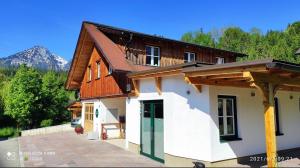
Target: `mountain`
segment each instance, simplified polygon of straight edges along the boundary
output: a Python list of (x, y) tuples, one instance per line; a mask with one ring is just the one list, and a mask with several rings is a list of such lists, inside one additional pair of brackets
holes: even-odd
[(27, 66), (34, 67), (39, 69), (48, 70), (64, 71), (68, 70), (68, 61), (67, 61), (61, 57), (53, 53), (46, 48), (42, 46), (35, 46), (33, 47), (25, 50), (9, 56), (4, 58), (0, 58), (0, 66), (8, 66), (6, 67), (14, 66), (18, 66), (22, 64), (26, 64)]

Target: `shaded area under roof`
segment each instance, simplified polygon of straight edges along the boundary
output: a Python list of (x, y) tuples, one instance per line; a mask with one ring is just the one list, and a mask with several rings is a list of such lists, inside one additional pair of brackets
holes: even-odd
[(221, 64), (217, 64), (209, 66), (199, 67), (192, 67), (186, 68), (182, 71), (185, 73), (188, 73), (200, 71), (216, 70), (221, 69), (240, 68), (242, 70), (249, 67), (262, 65), (266, 65), (267, 70), (268, 69), (272, 68), (283, 69), (292, 71), (296, 72), (300, 72), (300, 64), (298, 64), (282, 61), (277, 60), (273, 59), (263, 59), (261, 60), (249, 61), (241, 62), (237, 62)]

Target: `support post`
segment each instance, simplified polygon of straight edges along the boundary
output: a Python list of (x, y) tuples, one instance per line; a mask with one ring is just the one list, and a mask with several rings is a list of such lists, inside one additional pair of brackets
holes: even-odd
[(277, 80), (273, 80), (264, 75), (257, 73), (248, 72), (244, 72), (243, 77), (249, 78), (250, 86), (254, 86), (255, 87), (261, 92), (263, 97), (264, 111), (265, 133), (266, 143), (267, 163), (268, 167), (277, 167), (277, 153), (276, 136), (275, 129), (274, 100), (274, 96), (279, 87), (281, 83)]
[(273, 84), (272, 83), (268, 83), (268, 91), (263, 93), (268, 93), (268, 95), (263, 96), (268, 98), (268, 100), (264, 102), (264, 109), (265, 107), (264, 115), (265, 125), (266, 143), (267, 159), (267, 163), (268, 167), (277, 167), (277, 148), (276, 141), (275, 126), (274, 103), (274, 93), (275, 89)]

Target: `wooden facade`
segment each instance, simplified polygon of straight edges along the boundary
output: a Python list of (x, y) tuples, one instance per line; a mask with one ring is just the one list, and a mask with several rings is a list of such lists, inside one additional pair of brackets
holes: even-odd
[[(69, 90), (80, 90), (81, 99), (89, 99), (109, 97), (127, 96), (130, 91), (126, 91), (127, 88), (127, 84), (132, 84), (130, 89), (134, 89), (133, 82), (126, 77), (128, 73), (156, 68), (157, 66), (146, 65), (146, 46), (159, 47), (159, 67), (166, 67), (184, 63), (184, 56), (185, 52), (195, 53), (195, 62), (206, 64), (216, 64), (218, 57), (223, 58), (225, 63), (235, 62), (237, 57), (244, 56), (243, 54), (212, 48), (202, 46), (183, 42), (164, 38), (157, 36), (153, 36), (127, 30), (120, 29), (98, 24), (84, 22), (82, 26), (76, 49), (74, 55), (66, 84), (66, 88)], [(99, 79), (97, 77), (97, 62), (100, 62), (101, 75)], [(112, 74), (107, 73), (110, 66), (112, 70)]]
[[(98, 49), (94, 48), (91, 55), (83, 80), (81, 85), (80, 92), (81, 99), (87, 99), (105, 97), (117, 96), (121, 96), (125, 94), (125, 89), (127, 82), (127, 75), (121, 72), (114, 72), (111, 74), (108, 73), (109, 66), (107, 62), (101, 55), (97, 50)], [(97, 78), (97, 63), (100, 63), (100, 78)], [(91, 69), (91, 80), (89, 80), (89, 74), (88, 70), (89, 66)]]
[(190, 52), (195, 53), (196, 56), (195, 61), (211, 64), (217, 64), (217, 57), (223, 57), (225, 63), (234, 62), (236, 61), (236, 57), (235, 53), (203, 47), (197, 47), (194, 45), (183, 45), (175, 42), (165, 41), (155, 39), (138, 37), (133, 36), (131, 40), (121, 35), (111, 34), (106, 33), (107, 36), (116, 43), (119, 47), (126, 55), (127, 59), (131, 61), (133, 64), (142, 65), (146, 65), (146, 49), (145, 51), (146, 46), (154, 46), (160, 48), (160, 66), (164, 67), (167, 66), (184, 63), (184, 52)]

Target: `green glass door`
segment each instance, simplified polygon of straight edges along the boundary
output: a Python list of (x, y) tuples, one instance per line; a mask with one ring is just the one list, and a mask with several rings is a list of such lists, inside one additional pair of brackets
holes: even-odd
[(141, 154), (142, 154), (158, 161), (163, 162), (164, 162), (164, 133), (163, 128), (164, 130), (163, 113), (163, 101), (161, 100), (155, 100), (151, 101), (144, 101), (141, 103), (142, 107), (141, 120)]

